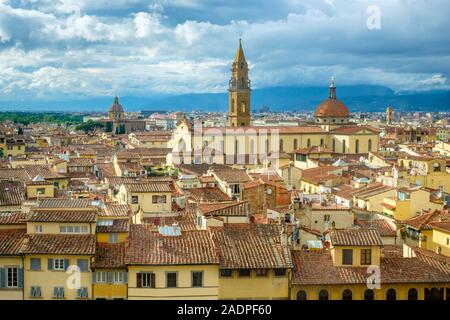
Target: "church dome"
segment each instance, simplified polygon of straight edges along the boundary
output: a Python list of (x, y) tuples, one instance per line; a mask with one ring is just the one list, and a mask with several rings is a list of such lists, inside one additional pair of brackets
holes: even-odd
[(348, 109), (342, 102), (337, 99), (333, 99), (329, 98), (319, 104), (319, 105), (316, 109), (314, 116), (317, 117), (349, 117), (350, 114)]
[(321, 102), (316, 109), (314, 116), (317, 117), (337, 117), (342, 118), (351, 116), (347, 107), (341, 101), (336, 98), (336, 88), (334, 84), (334, 79), (332, 79), (330, 86), (330, 93), (329, 98)]
[(111, 106), (109, 110), (109, 112), (118, 113), (123, 113), (124, 111), (122, 105), (119, 103), (118, 98), (116, 95), (114, 102)]

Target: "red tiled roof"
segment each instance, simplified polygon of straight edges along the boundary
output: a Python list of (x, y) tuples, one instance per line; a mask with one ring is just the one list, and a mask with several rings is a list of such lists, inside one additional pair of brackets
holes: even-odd
[(364, 229), (373, 229), (377, 230), (382, 237), (385, 236), (396, 236), (397, 234), (395, 228), (390, 225), (385, 219), (376, 219), (372, 220), (356, 220), (356, 225), (357, 225)]
[(281, 227), (277, 225), (259, 224), (227, 224), (222, 227), (216, 228), (211, 228), (212, 235), (220, 256), (220, 267), (233, 269), (236, 268), (292, 268), (291, 256), (287, 247), (282, 246), (280, 242)]
[[(292, 283), (296, 285), (317, 285), (340, 284), (367, 284), (367, 267), (357, 267), (335, 266), (333, 264), (332, 257), (329, 251), (310, 251), (292, 251), (294, 270)], [(381, 258), (380, 265), (381, 284), (394, 283), (425, 283), (450, 282), (450, 274), (441, 270), (445, 264), (448, 272), (450, 263), (440, 262), (440, 264), (432, 263), (422, 257), (408, 258), (402, 258), (402, 252), (403, 248), (400, 246), (386, 246), (383, 251), (384, 257)], [(436, 261), (434, 257), (432, 260)]]
[(32, 222), (79, 222), (92, 223), (97, 220), (97, 211), (93, 210), (84, 210), (80, 211), (70, 210), (60, 210), (62, 211), (54, 210), (41, 210), (37, 211), (31, 211), (27, 216), (27, 221)]
[(91, 255), (95, 254), (96, 239), (94, 235), (83, 235), (41, 234), (31, 234), (27, 236), (27, 240), (23, 252), (29, 254), (58, 254)]
[(127, 244), (125, 243), (110, 244), (106, 243), (97, 243), (96, 246), (95, 258), (92, 267), (95, 268), (126, 268), (125, 260), (126, 252), (126, 248)]
[(380, 235), (377, 230), (371, 229), (334, 229), (330, 231), (330, 239), (333, 246), (382, 246), (382, 241)]
[(0, 225), (9, 225), (24, 224), (25, 226), (25, 220), (26, 214), (21, 212), (0, 212)]
[(99, 233), (120, 233), (129, 232), (130, 228), (130, 221), (127, 219), (115, 219), (114, 221), (113, 219), (113, 224), (108, 226), (104, 225), (97, 225), (96, 228), (96, 232)]
[(192, 198), (194, 201), (199, 202), (216, 202), (231, 201), (232, 199), (226, 194), (216, 187), (208, 187), (204, 188), (192, 188), (187, 191), (188, 195), (189, 193), (189, 198)]
[(126, 259), (128, 265), (178, 265), (201, 264), (218, 264), (218, 260), (214, 246), (208, 231), (201, 230), (184, 232), (179, 236), (163, 236), (156, 232), (152, 232), (143, 225), (132, 225), (130, 235), (130, 244)]
[(0, 230), (0, 255), (20, 255), (21, 251), (26, 235), (26, 229), (7, 229), (5, 230)]
[(25, 198), (25, 189), (23, 183), (19, 181), (0, 181), (0, 206), (14, 206), (21, 205)]
[(444, 220), (450, 220), (450, 214), (448, 210), (436, 210), (434, 211), (422, 214), (405, 221), (405, 225), (411, 226), (417, 230), (431, 230), (432, 228), (430, 224), (430, 223)]
[(246, 202), (233, 202), (231, 203), (218, 203), (198, 204), (197, 208), (198, 208), (199, 212), (205, 216), (248, 216), (248, 210)]

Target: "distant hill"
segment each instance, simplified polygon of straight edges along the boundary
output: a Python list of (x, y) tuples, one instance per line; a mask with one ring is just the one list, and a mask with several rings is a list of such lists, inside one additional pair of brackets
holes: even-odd
[[(450, 91), (407, 92), (397, 93), (388, 87), (372, 85), (357, 85), (353, 86), (338, 86), (336, 95), (353, 111), (367, 112), (372, 111), (384, 111), (387, 106), (392, 105), (397, 111), (450, 111)], [(120, 97), (120, 101), (126, 111), (148, 110), (187, 111), (195, 110), (204, 111), (226, 111), (228, 107), (228, 96), (226, 91), (222, 93), (199, 93), (165, 96), (135, 97), (136, 96)], [(328, 97), (328, 87), (269, 87), (253, 90), (251, 98), (252, 111), (257, 111), (263, 106), (268, 107), (273, 111), (312, 111), (324, 99)], [(43, 101), (15, 102), (0, 101), (0, 111), (93, 111), (106, 111), (113, 101), (113, 97), (97, 97), (88, 99), (41, 102)]]

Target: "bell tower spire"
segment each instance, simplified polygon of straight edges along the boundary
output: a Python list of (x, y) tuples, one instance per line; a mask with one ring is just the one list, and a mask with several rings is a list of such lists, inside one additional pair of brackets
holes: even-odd
[(229, 102), (228, 125), (233, 127), (240, 126), (250, 126), (250, 103), (251, 83), (248, 76), (249, 71), (247, 62), (245, 57), (241, 39), (239, 39), (239, 45), (231, 69), (231, 78), (229, 82)]

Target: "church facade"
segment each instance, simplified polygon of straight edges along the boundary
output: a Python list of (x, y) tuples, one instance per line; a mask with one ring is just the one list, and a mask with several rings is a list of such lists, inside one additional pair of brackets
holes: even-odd
[(143, 119), (131, 118), (127, 118), (123, 108), (119, 101), (118, 97), (116, 96), (113, 103), (108, 111), (108, 119), (101, 120), (102, 124), (103, 122), (105, 132), (110, 132), (114, 134), (128, 134), (132, 132), (143, 131), (145, 130), (145, 122)]
[(261, 127), (251, 126), (250, 105), (250, 81), (248, 75), (248, 68), (241, 42), (240, 43), (231, 70), (231, 79), (229, 83), (229, 102), (228, 127), (204, 128), (196, 124), (192, 125), (186, 118), (179, 122), (172, 136), (172, 144), (174, 148), (168, 160), (169, 163), (208, 163), (257, 165), (263, 163), (266, 158), (284, 157), (292, 160), (296, 151), (303, 148), (314, 147), (320, 147), (337, 155), (356, 155), (366, 156), (369, 152), (378, 150), (380, 141), (378, 129), (365, 125), (358, 125), (350, 123), (350, 112), (343, 102), (337, 98), (336, 87), (333, 78), (330, 85), (328, 97), (318, 105), (314, 114), (314, 122), (301, 126), (281, 126)]

